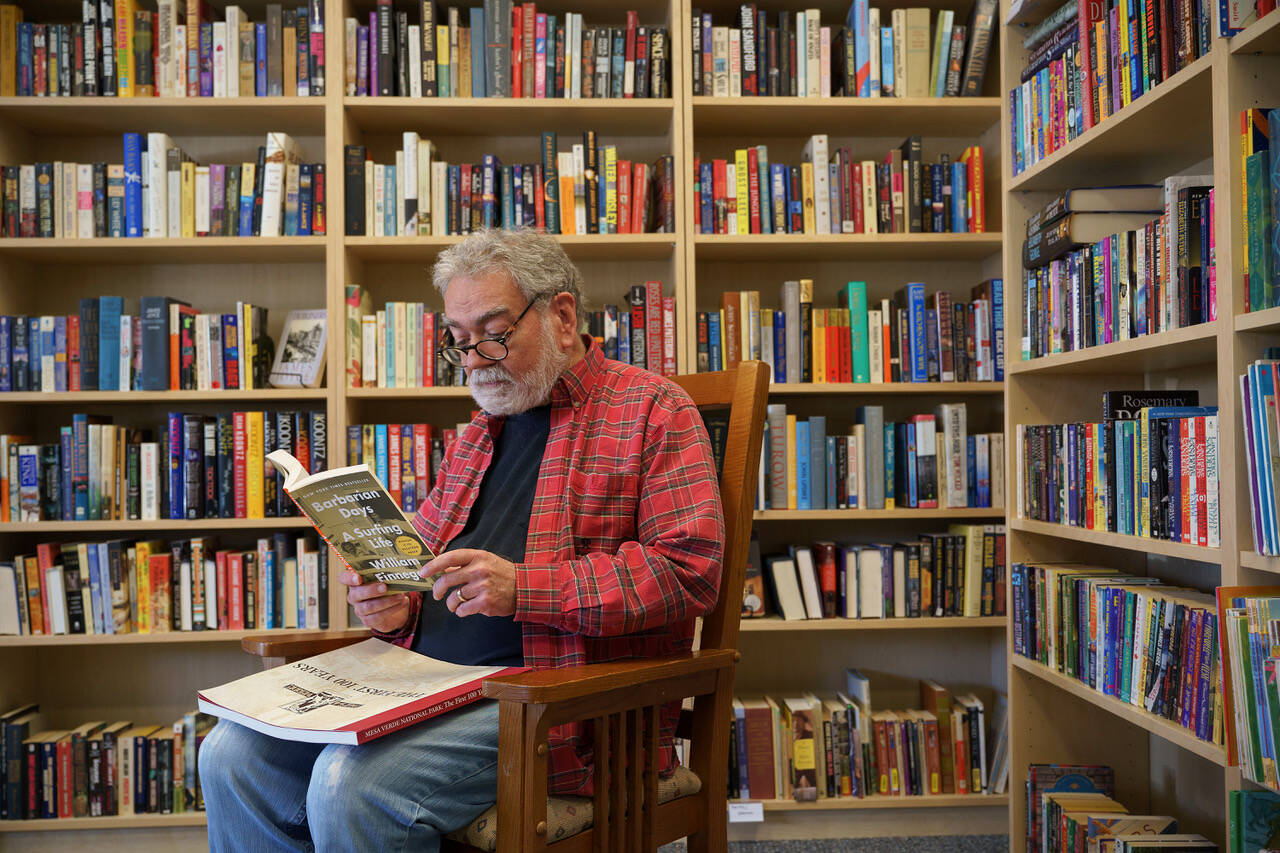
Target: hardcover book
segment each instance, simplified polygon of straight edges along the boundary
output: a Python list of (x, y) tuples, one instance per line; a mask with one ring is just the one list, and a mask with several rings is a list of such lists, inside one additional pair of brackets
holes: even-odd
[(525, 671), (527, 667), (465, 666), (439, 661), (370, 637), (360, 643), (264, 671), (198, 693), (199, 710), (278, 738), (302, 742), (356, 744), (364, 743), (481, 699), (484, 679)]

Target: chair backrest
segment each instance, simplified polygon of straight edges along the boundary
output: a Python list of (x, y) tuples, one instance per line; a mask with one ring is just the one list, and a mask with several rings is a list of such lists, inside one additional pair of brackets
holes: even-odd
[(767, 404), (768, 366), (762, 361), (742, 361), (734, 370), (672, 377), (690, 396), (700, 409), (728, 407), (729, 416), (720, 481), (725, 527), (725, 547), (719, 595), (715, 609), (703, 619), (700, 647), (704, 649), (737, 649), (746, 561), (749, 549), (753, 510)]

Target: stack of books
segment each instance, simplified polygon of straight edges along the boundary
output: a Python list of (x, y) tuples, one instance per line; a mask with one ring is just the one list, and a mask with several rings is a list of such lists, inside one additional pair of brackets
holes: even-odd
[(103, 237), (307, 236), (325, 234), (325, 178), (324, 163), (302, 163), (299, 145), (286, 133), (270, 132), (254, 160), (238, 164), (197, 165), (164, 133), (125, 133), (122, 164), (51, 162), (0, 166), (3, 183), (3, 216), (0, 220), (0, 237), (84, 238)]
[(317, 548), (313, 536), (278, 533), (257, 540), (256, 548), (221, 548), (213, 536), (170, 541), (119, 539), (104, 542), (40, 543), (33, 553), (20, 553), (0, 563), (0, 633), (26, 636), (79, 634), (96, 635), (164, 633), (186, 631), (329, 627), (328, 547)]
[(0, 728), (7, 762), (0, 769), (5, 795), (0, 801), (0, 820), (24, 820), (179, 813), (205, 810), (197, 762), (200, 744), (216, 722), (215, 718), (192, 710), (168, 725), (97, 721), (84, 723), (72, 730), (46, 730), (47, 720), (37, 704), (26, 704), (0, 715)]
[(768, 555), (761, 561), (757, 542), (753, 542), (747, 570), (747, 587), (755, 593), (748, 608), (744, 597), (744, 618), (776, 615), (787, 621), (836, 618), (867, 619), (1004, 616), (1006, 533), (1003, 525), (954, 525), (946, 533), (921, 535), (916, 541), (851, 545), (823, 541), (791, 546), (785, 554)]
[(912, 136), (877, 160), (855, 158), (847, 146), (832, 151), (826, 134), (816, 134), (805, 143), (800, 164), (771, 163), (767, 144), (735, 150), (733, 160), (694, 158), (695, 230), (704, 234), (985, 233), (984, 167), (981, 146), (967, 147), (955, 160), (941, 153), (935, 163), (924, 162), (921, 137)]
[(1113, 851), (1117, 853), (1152, 853), (1165, 849), (1187, 850), (1208, 853), (1219, 848), (1202, 835), (1178, 833), (1178, 821), (1170, 815), (1131, 815), (1125, 805), (1108, 794), (1094, 791), (1057, 791), (1043, 793), (1041, 814), (1045, 845), (1042, 849), (1055, 853), (1071, 853), (1080, 849)]
[(208, 5), (177, 0), (156, 0), (156, 11), (138, 9), (136, 0), (121, 2), (85, 2), (80, 23), (41, 23), (25, 21), (21, 5), (0, 4), (0, 96), (237, 97), (260, 96), (323, 96), (325, 92), (324, 0), (312, 0), (287, 10), (278, 3), (266, 3), (264, 22), (251, 22), (239, 6), (228, 6), (222, 19), (214, 20)]
[(989, 721), (986, 704), (973, 693), (955, 693), (931, 680), (921, 680), (919, 709), (872, 711), (869, 680), (858, 670), (846, 671), (847, 691), (735, 698), (730, 726), (728, 793), (732, 799), (793, 799), (800, 802), (826, 799), (1004, 793), (1008, 772), (1007, 700), (997, 693), (993, 719)]
[(0, 392), (38, 391), (45, 393), (89, 391), (242, 390), (265, 387), (269, 378), (263, 356), (270, 357), (271, 341), (266, 335), (267, 308), (240, 301), (230, 313), (201, 313), (184, 302), (168, 297), (141, 297), (137, 313), (125, 313), (125, 300), (117, 295), (81, 298), (77, 315), (0, 316)]
[(266, 454), (278, 448), (289, 450), (313, 471), (327, 470), (327, 415), (321, 411), (235, 411), (213, 415), (172, 412), (155, 431), (111, 422), (110, 416), (74, 414), (70, 425), (59, 428), (59, 443), (35, 443), (30, 435), (0, 434), (0, 456), (5, 462), (0, 474), (0, 522), (148, 520), (284, 517), (298, 513), (277, 482), (280, 475), (263, 467)]
[(788, 413), (786, 404), (769, 404), (765, 433), (765, 453), (757, 501), (762, 509), (858, 509), (1000, 507), (1004, 506), (1003, 433), (969, 434), (965, 403), (939, 405), (933, 413), (917, 414), (902, 422), (886, 421), (882, 405), (858, 406), (847, 435), (828, 434), (827, 416), (817, 415), (804, 418)]
[(1043, 425), (1018, 424), (1016, 436), (1017, 517), (1212, 548), (1220, 545), (1218, 430), (1218, 407), (1201, 407), (1195, 391), (1113, 391), (1104, 393), (1102, 421)]
[(1150, 91), (1209, 51), (1211, 40), (1220, 33), (1220, 25), (1211, 20), (1215, 6), (1195, 3), (1177, 3), (1172, 0), (1139, 0), (1138, 4), (1069, 0), (1043, 20), (1023, 43), (1030, 52), (1020, 76), (1020, 84), (1009, 92), (1013, 175), (1021, 173)]
[(1276, 241), (1276, 227), (1280, 220), (1280, 135), (1274, 128), (1280, 128), (1280, 109), (1248, 108), (1241, 112), (1241, 145), (1244, 194), (1242, 201), (1242, 259), (1246, 298), (1244, 302), (1246, 311), (1256, 311), (1280, 305), (1280, 245)]
[(1213, 743), (1223, 743), (1222, 679), (1218, 665), (1218, 619), (1212, 596), (1194, 590), (1167, 586), (1157, 579), (1078, 564), (1014, 564), (1011, 568), (1011, 603), (1014, 653), (1036, 661), (1103, 694), (1162, 717), (1188, 730), (1198, 739)]
[(813, 279), (800, 279), (782, 283), (779, 308), (761, 308), (759, 290), (722, 292), (720, 310), (697, 314), (697, 367), (698, 371), (730, 369), (743, 359), (763, 360), (772, 367), (773, 382), (858, 383), (1000, 381), (1004, 380), (1003, 281), (995, 278), (972, 287), (970, 302), (953, 301), (951, 294), (941, 290), (926, 298), (924, 283), (909, 283), (890, 298), (868, 302), (866, 281), (850, 281), (837, 293), (837, 308), (813, 307)]
[(483, 154), (478, 164), (450, 164), (439, 159), (433, 144), (408, 131), (393, 163), (375, 165), (363, 145), (346, 147), (345, 184), (347, 195), (346, 231), (347, 235), (394, 236), (467, 234), (485, 228), (533, 228), (553, 234), (674, 233), (674, 163), (668, 154), (649, 164), (619, 158), (616, 145), (600, 145), (594, 131), (586, 131), (568, 152), (559, 152), (556, 132), (542, 133), (540, 162), (504, 165), (495, 154)]
[(939, 10), (931, 28), (929, 8), (896, 9), (883, 14), (878, 7), (868, 7), (866, 0), (855, 0), (847, 11), (843, 25), (823, 26), (819, 9), (777, 12), (777, 26), (768, 25), (769, 11), (744, 3), (728, 19), (731, 26), (716, 26), (712, 13), (693, 10), (691, 32), (693, 94), (723, 97), (753, 96), (846, 97), (932, 97), (981, 95), (998, 5), (992, 0), (974, 3), (966, 26), (954, 10)]
[(394, 11), (390, 0), (383, 0), (368, 16), (367, 25), (355, 17), (345, 18), (345, 94), (361, 96), (562, 98), (670, 98), (670, 36), (667, 27), (640, 24), (637, 11), (626, 11), (625, 27), (585, 26), (582, 14), (569, 12), (559, 16), (538, 11), (535, 3), (514, 3), (509, 0), (487, 0), (481, 5), (462, 10), (453, 5), (439, 15), (432, 2), (421, 3), (419, 15)]
[(1161, 185), (1069, 189), (1057, 195), (1029, 218), (1023, 252), (1024, 267), (1022, 353), (1023, 360), (1135, 338), (1218, 319), (1214, 191), (1211, 175), (1170, 177)]

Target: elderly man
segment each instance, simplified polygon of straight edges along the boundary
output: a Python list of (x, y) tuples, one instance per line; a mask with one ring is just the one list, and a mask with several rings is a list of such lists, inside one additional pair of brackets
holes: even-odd
[[(580, 274), (553, 238), (532, 232), (484, 231), (440, 254), (433, 282), (444, 298), (446, 331), (439, 356), (466, 369), (470, 391), (482, 409), (450, 447), (431, 493), (412, 521), (439, 557), (422, 568), (423, 577), (440, 573), (431, 594), (394, 594), (347, 571), (339, 577), (359, 618), (379, 637), (436, 658), (464, 664), (551, 668), (683, 652), (691, 648), (694, 620), (715, 606), (725, 531), (714, 465), (701, 416), (681, 388), (645, 370), (608, 360), (587, 334)], [(225, 721), (204, 740), (199, 761), (213, 850), (437, 850), (441, 835), (463, 827), (496, 801), (498, 723), (496, 703), (483, 701), (362, 746), (328, 746), (279, 741)], [(552, 793), (591, 794), (591, 743), (584, 728), (571, 724), (552, 731), (549, 782)], [(678, 707), (668, 707), (662, 718), (660, 768), (664, 776), (674, 768), (672, 738)]]

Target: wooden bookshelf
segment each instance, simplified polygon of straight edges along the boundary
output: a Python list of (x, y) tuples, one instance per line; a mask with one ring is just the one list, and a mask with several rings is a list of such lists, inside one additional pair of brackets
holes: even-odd
[(698, 260), (721, 260), (744, 261), (757, 260), (802, 262), (812, 260), (850, 261), (861, 260), (980, 260), (999, 253), (1002, 247), (1002, 237), (999, 233), (949, 234), (894, 233), (890, 234), (845, 234), (837, 235), (797, 234), (723, 235), (696, 234), (694, 244)]
[[(0, 833), (38, 832), (43, 833), (69, 831), (151, 829), (159, 830), (186, 827), (205, 827), (207, 823), (206, 813), (201, 811), (175, 814), (148, 814), (124, 816), (69, 818), (46, 820), (12, 821), (0, 821)], [(94, 849), (109, 849), (100, 846), (100, 841), (95, 843)]]
[(864, 510), (848, 509), (798, 510), (756, 510), (753, 516), (756, 521), (822, 521), (843, 520), (853, 522), (862, 521), (898, 519), (902, 520), (927, 519), (1002, 519), (1006, 513), (1003, 508), (945, 508), (868, 509)]
[(878, 135), (926, 134), (936, 136), (980, 135), (999, 121), (1000, 101), (998, 97), (906, 98), (844, 98), (826, 99), (803, 97), (728, 97), (696, 96), (691, 98), (693, 117), (698, 127), (716, 135), (740, 136), (758, 132), (759, 128), (780, 120), (809, 125), (819, 125), (829, 133), (847, 134), (874, 124)]
[(267, 530), (279, 528), (308, 530), (312, 527), (305, 518), (296, 517), (257, 519), (253, 518), (177, 520), (173, 519), (113, 521), (64, 521), (12, 522), (0, 524), (0, 533), (71, 533), (118, 534), (149, 531), (169, 531), (190, 535), (199, 535), (204, 531)]
[(945, 617), (860, 619), (834, 618), (795, 620), (786, 620), (776, 617), (744, 619), (741, 624), (741, 630), (745, 632), (838, 631), (916, 631), (963, 629), (1005, 629), (1009, 620), (1003, 616), (987, 617)]
[(921, 809), (944, 808), (1008, 808), (1009, 795), (984, 795), (980, 794), (966, 795), (943, 794), (931, 796), (876, 796), (861, 798), (846, 798), (826, 799), (810, 802), (777, 799), (760, 801), (765, 811), (790, 812), (835, 811), (871, 809)]
[[(562, 235), (557, 239), (574, 261), (600, 261), (623, 256), (634, 259), (664, 259), (671, 255), (677, 244), (677, 235), (658, 233), (641, 234), (581, 235)], [(365, 237), (345, 237), (344, 244), (354, 257), (371, 262), (386, 262), (429, 261), (446, 248), (459, 242), (462, 238), (454, 236), (430, 237)]]
[[(295, 629), (251, 629), (247, 630), (219, 630), (159, 632), (143, 634), (135, 633), (100, 635), (73, 634), (69, 635), (0, 636), (0, 647), (29, 647), (96, 645), (178, 644), (221, 643), (235, 644), (238, 648), (241, 639), (247, 636), (274, 633), (306, 634), (314, 632)], [(351, 628), (340, 632), (352, 637), (364, 636), (369, 632), (362, 628)], [(313, 633), (322, 633), (318, 629)]]
[(323, 236), (298, 237), (97, 238), (6, 238), (0, 241), (0, 255), (33, 262), (67, 264), (230, 264), (288, 262), (323, 262), (327, 238)]
[(236, 133), (256, 134), (267, 125), (305, 136), (318, 135), (324, 132), (327, 99), (316, 97), (153, 98), (58, 97), (0, 97), (0, 122), (43, 135), (56, 134), (84, 135), (128, 132), (163, 126), (169, 134)]
[[(1208, 548), (1015, 518), (1011, 509), (1009, 558), (1013, 562), (1081, 561), (1159, 578), (1170, 584), (1211, 592), (1220, 584), (1269, 583), (1280, 562), (1254, 554), (1238, 380), (1246, 364), (1259, 357), (1280, 324), (1280, 308), (1245, 314), (1241, 250), (1242, 191), (1239, 115), (1243, 107), (1271, 106), (1280, 60), (1274, 53), (1280, 16), (1268, 16), (1231, 40), (1215, 40), (1209, 53), (1020, 175), (1004, 174), (1003, 213), (1008, 242), (1005, 253), (1007, 353), (1020, 350), (1023, 272), (1021, 258), (1026, 221), (1055, 193), (1069, 187), (1161, 181), (1174, 174), (1213, 173), (1217, 282), (1216, 321), (1089, 349), (1010, 364), (1006, 393), (1006, 448), (1011, 504), (1016, 505), (1016, 425), (1100, 420), (1102, 391), (1198, 389), (1202, 405), (1218, 406), (1220, 547)], [(1241, 786), (1239, 770), (1226, 766), (1224, 749), (1171, 722), (1088, 687), (1033, 660), (1013, 655), (1010, 631), (1011, 790), (1022, 790), (1030, 762), (1105, 763), (1116, 769), (1117, 794), (1131, 810), (1176, 815), (1183, 830), (1203, 833), (1223, 847), (1227, 836), (1227, 791)], [(1002, 94), (1016, 86), (1026, 58), (1020, 37), (1002, 39)], [(1060, 4), (1043, 0), (1005, 0), (1001, 14), (1024, 24), (1037, 22)], [(1026, 829), (1026, 803), (1014, 797), (1010, 810), (1010, 848), (1021, 849)], [(1003, 144), (1012, 143), (1006, 103)]]
[(922, 383), (831, 383), (771, 383), (769, 390), (770, 396), (873, 396), (914, 395), (948, 397), (958, 395), (1002, 395), (1004, 390), (1003, 382), (972, 382)]
[(235, 406), (253, 403), (326, 400), (330, 392), (323, 388), (311, 389), (307, 388), (287, 389), (268, 388), (247, 390), (177, 391), (96, 391), (64, 392), (49, 394), (38, 392), (9, 392), (0, 397), (0, 402), (18, 404), (73, 405), (79, 406), (99, 404), (112, 405), (147, 403), (193, 402), (213, 402)]

